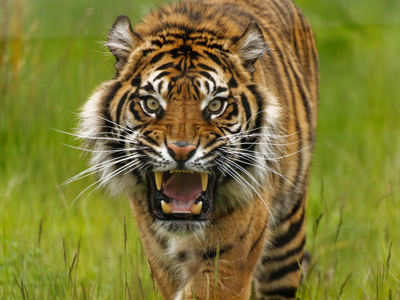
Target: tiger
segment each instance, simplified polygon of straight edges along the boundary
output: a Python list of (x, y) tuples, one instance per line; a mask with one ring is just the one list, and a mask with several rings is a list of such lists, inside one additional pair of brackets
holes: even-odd
[(304, 271), (302, 263), (306, 256), (305, 217), (308, 177), (315, 140), (319, 79), (318, 56), (314, 34), (306, 18), (292, 0), (184, 0), (180, 2), (161, 5), (150, 12), (133, 28), (128, 16), (120, 15), (111, 27), (105, 44), (115, 58), (115, 77), (98, 86), (81, 109), (77, 133), (86, 149), (91, 152), (89, 171), (97, 174), (99, 185), (107, 188), (112, 195), (124, 195), (129, 201), (145, 251), (152, 277), (163, 299), (294, 299)]

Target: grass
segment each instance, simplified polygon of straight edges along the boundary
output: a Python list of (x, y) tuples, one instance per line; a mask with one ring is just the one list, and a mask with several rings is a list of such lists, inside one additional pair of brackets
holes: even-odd
[[(161, 299), (153, 285), (136, 227), (126, 199), (111, 199), (101, 191), (72, 200), (94, 180), (90, 178), (63, 188), (61, 183), (86, 167), (87, 161), (79, 152), (62, 144), (77, 144), (73, 139), (54, 130), (72, 131), (76, 123), (75, 113), (95, 86), (113, 76), (113, 57), (103, 55), (104, 50), (100, 44), (117, 15), (126, 14), (136, 23), (157, 1), (116, 2), (109, 0), (53, 1), (45, 0), (3, 0), (0, 7), (0, 299)], [(308, 249), (313, 257), (308, 276), (297, 295), (303, 299), (400, 299), (400, 150), (400, 94), (399, 90), (400, 54), (400, 2), (395, 0), (343, 1), (327, 1), (297, 0), (298, 4), (308, 17), (316, 33), (321, 63), (321, 92), (317, 143), (310, 181), (307, 221)]]

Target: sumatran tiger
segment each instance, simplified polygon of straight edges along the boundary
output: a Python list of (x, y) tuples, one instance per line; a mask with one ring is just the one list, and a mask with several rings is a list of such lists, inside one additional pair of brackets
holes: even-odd
[(306, 189), (317, 120), (318, 76), (318, 60), (314, 36), (305, 17), (290, 0), (186, 0), (178, 3), (163, 6), (151, 12), (133, 29), (127, 16), (119, 16), (110, 30), (106, 44), (115, 58), (116, 77), (99, 86), (82, 108), (78, 133), (91, 153), (91, 167), (86, 172), (98, 172), (100, 186), (107, 186), (112, 193), (128, 195), (154, 280), (164, 299), (249, 299), (253, 290), (255, 299), (294, 299), (302, 274), (302, 264), (305, 254), (305, 225)]

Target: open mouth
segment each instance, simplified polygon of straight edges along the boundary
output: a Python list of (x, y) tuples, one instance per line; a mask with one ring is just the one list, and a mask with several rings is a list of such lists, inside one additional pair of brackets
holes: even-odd
[(158, 171), (148, 174), (147, 178), (150, 183), (150, 187), (148, 196), (149, 200), (150, 210), (157, 219), (166, 220), (205, 220), (209, 218), (211, 214), (213, 206), (213, 199), (214, 179), (212, 175), (208, 173), (199, 173), (189, 170), (170, 170), (165, 172)]

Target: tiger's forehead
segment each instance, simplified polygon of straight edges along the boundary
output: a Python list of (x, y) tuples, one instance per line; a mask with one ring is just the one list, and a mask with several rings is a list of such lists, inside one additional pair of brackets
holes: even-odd
[(214, 32), (207, 31), (203, 28), (200, 30), (196, 30), (192, 28), (189, 33), (188, 30), (182, 30), (178, 28), (169, 28), (158, 32), (150, 36), (149, 39), (152, 45), (161, 48), (170, 46), (178, 48), (180, 46), (182, 50), (190, 49), (184, 47), (192, 47), (193, 50), (197, 47), (207, 47), (209, 50), (214, 48), (222, 51), (229, 52), (229, 42), (227, 38), (222, 35), (218, 35)]
[(156, 97), (162, 104), (173, 101), (186, 102), (193, 101), (205, 104), (215, 97), (227, 97), (229, 93), (226, 80), (218, 71), (211, 68), (207, 71), (200, 67), (196, 68), (194, 67), (186, 68), (181, 66), (185, 58), (178, 59), (163, 64), (154, 70), (150, 71), (143, 81), (141, 89), (140, 87), (141, 92)]

